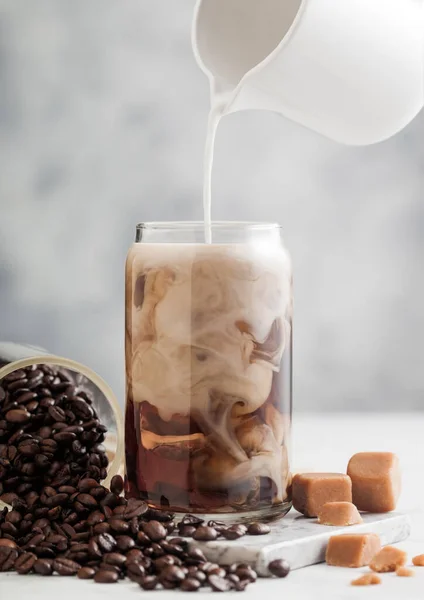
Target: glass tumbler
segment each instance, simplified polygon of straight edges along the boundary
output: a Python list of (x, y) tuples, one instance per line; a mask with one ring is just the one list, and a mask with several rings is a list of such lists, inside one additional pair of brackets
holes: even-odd
[(212, 224), (212, 244), (204, 243), (204, 225), (200, 222), (140, 223), (126, 261), (126, 368), (127, 386), (125, 428), (126, 436), (126, 494), (131, 497), (140, 497), (157, 509), (213, 515), (233, 521), (274, 518), (284, 514), (291, 508), (291, 480), (289, 459), (292, 393), (292, 279), (290, 258), (282, 242), (280, 226), (274, 224), (217, 222)]

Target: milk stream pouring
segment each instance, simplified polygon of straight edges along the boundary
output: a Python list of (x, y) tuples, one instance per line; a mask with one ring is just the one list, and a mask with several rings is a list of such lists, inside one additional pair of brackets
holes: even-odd
[(404, 128), (424, 106), (424, 0), (301, 0), (198, 0), (193, 23), (193, 48), (198, 64), (209, 78), (211, 86), (211, 107), (205, 156), (204, 203), (206, 241), (210, 242), (211, 198), (211, 177), (214, 141), (217, 127), (221, 116), (245, 109), (261, 109), (274, 111), (335, 141), (350, 145), (367, 145), (385, 140)]

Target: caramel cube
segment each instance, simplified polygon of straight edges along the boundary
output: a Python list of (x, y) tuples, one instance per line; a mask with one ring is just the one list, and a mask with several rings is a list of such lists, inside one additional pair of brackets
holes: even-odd
[(401, 491), (401, 478), (399, 460), (395, 454), (387, 452), (362, 452), (354, 455), (349, 462), (347, 472), (352, 481), (352, 492), (353, 502), (359, 510), (376, 513), (388, 512), (394, 510)]
[(350, 478), (347, 475), (338, 473), (301, 473), (294, 476), (292, 485), (293, 503), (294, 508), (303, 514), (308, 517), (317, 517), (324, 504), (331, 502), (352, 502), (352, 486)]
[(327, 564), (333, 566), (357, 568), (368, 565), (381, 548), (381, 543), (378, 535), (370, 533), (362, 534), (344, 534), (332, 536), (329, 541), (326, 552), (326, 560)]
[(377, 575), (374, 573), (368, 573), (352, 581), (351, 580), (351, 585), (356, 586), (363, 586), (381, 584), (381, 578)]
[(376, 572), (395, 572), (399, 567), (403, 567), (407, 561), (407, 553), (393, 546), (386, 546), (373, 557), (369, 567)]
[(318, 521), (320, 524), (334, 526), (348, 526), (362, 523), (363, 521), (355, 505), (349, 502), (327, 502), (320, 510), (318, 514)]

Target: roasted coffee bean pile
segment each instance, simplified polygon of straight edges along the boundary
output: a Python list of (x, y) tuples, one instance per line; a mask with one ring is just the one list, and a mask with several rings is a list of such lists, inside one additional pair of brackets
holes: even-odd
[[(0, 571), (15, 571), (20, 574), (36, 573), (42, 576), (60, 575), (91, 579), (98, 583), (114, 583), (128, 576), (145, 590), (161, 588), (194, 591), (206, 586), (217, 592), (242, 591), (257, 579), (257, 574), (249, 565), (236, 563), (225, 567), (207, 561), (202, 551), (190, 545), (188, 537), (200, 541), (214, 540), (221, 536), (227, 539), (237, 539), (244, 535), (262, 535), (270, 532), (268, 525), (260, 523), (227, 526), (219, 521), (206, 522), (194, 515), (186, 515), (177, 526), (173, 514), (149, 508), (145, 501), (121, 497), (125, 485), (119, 474), (113, 478), (109, 489), (99, 484), (106, 476), (107, 458), (102, 444), (106, 428), (100, 424), (89, 396), (75, 388), (65, 372), (43, 365), (14, 372), (2, 380), (0, 390), (0, 499), (13, 508), (0, 511)], [(285, 561), (272, 561), (269, 574), (284, 578), (290, 570)]]
[[(24, 499), (29, 508), (37, 501), (45, 486), (56, 488), (62, 485), (76, 485), (83, 475), (93, 477), (98, 481), (106, 477), (108, 462), (102, 442), (107, 429), (100, 422), (92, 405), (92, 399), (84, 392), (77, 389), (65, 371), (48, 365), (35, 365), (15, 371), (3, 378), (0, 387), (0, 499), (9, 504)], [(63, 495), (48, 500), (44, 506), (53, 514), (61, 512)]]
[[(226, 526), (213, 520), (206, 524), (194, 515), (186, 515), (177, 526), (173, 514), (152, 509), (143, 500), (127, 499), (120, 495), (123, 489), (123, 479), (118, 475), (112, 479), (110, 491), (93, 478), (83, 476), (76, 485), (45, 486), (38, 497), (28, 505), (25, 500), (12, 501), (13, 509), (0, 511), (0, 571), (14, 570), (20, 574), (35, 573), (46, 577), (56, 573), (63, 576), (77, 575), (80, 579), (93, 579), (98, 583), (115, 583), (127, 576), (147, 591), (159, 588), (195, 591), (206, 585), (216, 592), (231, 591), (242, 591), (257, 579), (257, 574), (250, 565), (237, 563), (226, 567), (207, 561), (201, 549), (190, 546), (189, 540), (181, 535), (172, 538), (173, 533), (193, 526), (195, 539), (215, 539), (225, 531), (232, 530), (243, 535), (250, 529), (254, 532), (265, 529), (259, 524)], [(290, 569), (285, 561), (272, 561), (269, 573), (280, 577), (286, 577)]]

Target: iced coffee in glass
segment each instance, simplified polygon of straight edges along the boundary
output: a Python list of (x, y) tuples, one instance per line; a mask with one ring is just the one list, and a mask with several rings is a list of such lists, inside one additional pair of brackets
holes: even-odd
[(128, 496), (144, 498), (152, 507), (174, 511), (229, 516), (231, 520), (276, 517), (286, 513), (291, 506), (290, 443), (292, 381), (292, 280), (290, 259), (282, 243), (280, 228), (276, 225), (256, 223), (213, 223), (211, 244), (204, 243), (203, 223), (148, 223), (137, 226), (136, 242), (129, 251), (126, 266), (126, 486)]

